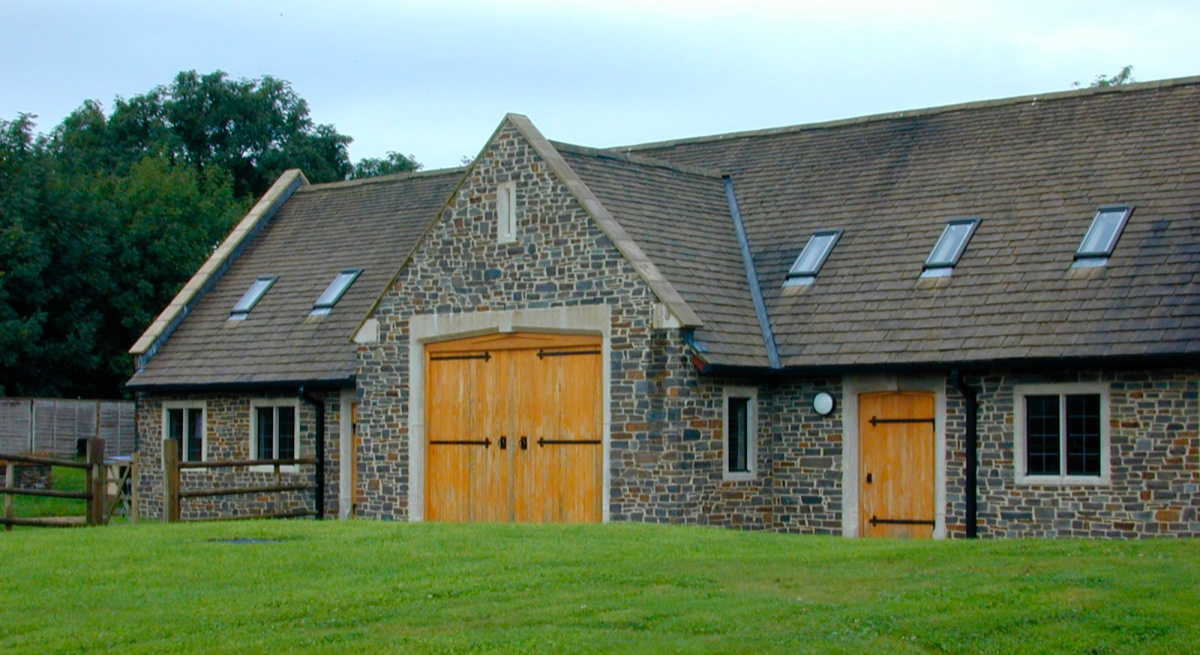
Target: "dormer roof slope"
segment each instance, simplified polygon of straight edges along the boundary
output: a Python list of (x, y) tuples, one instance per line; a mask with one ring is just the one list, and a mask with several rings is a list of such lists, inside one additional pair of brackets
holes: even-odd
[(694, 343), (707, 353), (740, 366), (762, 367), (768, 365), (763, 335), (756, 316), (723, 181), (718, 173), (565, 144), (553, 143), (566, 161), (638, 244), (704, 323), (696, 329)]
[[(350, 341), (364, 314), (383, 291), (401, 263), (461, 180), (463, 169), (449, 169), (302, 187), (296, 190), (209, 291), (199, 301), (157, 353), (127, 384), (131, 388), (291, 384), (348, 384), (355, 376), (355, 345)], [(342, 270), (361, 269), (360, 273), (326, 316), (309, 316), (316, 301)], [(256, 279), (266, 276), (277, 279), (243, 321), (229, 321), (231, 310)]]
[[(829, 123), (628, 147), (617, 150), (691, 166), (718, 169), (732, 176), (784, 368), (880, 367), (1014, 361), (1200, 355), (1200, 77), (1162, 82), (979, 103)], [(1074, 256), (1099, 207), (1116, 203), (1133, 205), (1135, 209), (1106, 266), (1073, 269)], [(982, 219), (951, 276), (920, 280), (923, 264), (949, 220)], [(812, 285), (785, 287), (787, 271), (814, 231), (839, 228), (845, 231)]]

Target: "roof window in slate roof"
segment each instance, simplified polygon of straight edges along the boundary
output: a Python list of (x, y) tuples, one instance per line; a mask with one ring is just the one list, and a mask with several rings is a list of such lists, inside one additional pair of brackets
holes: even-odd
[(950, 275), (953, 268), (958, 262), (975, 230), (980, 222), (978, 218), (952, 220), (948, 223), (925, 263), (922, 277), (941, 277)]
[(842, 230), (827, 230), (814, 233), (794, 263), (787, 275), (788, 279), (786, 283), (789, 286), (811, 284), (826, 260), (842, 234)]
[(1076, 266), (1103, 266), (1111, 255), (1133, 210), (1131, 205), (1110, 205), (1099, 208), (1090, 227), (1075, 254)]
[(261, 299), (277, 279), (277, 276), (258, 277), (231, 310), (231, 314), (228, 320), (233, 321), (238, 321), (245, 320), (248, 314)]
[(363, 269), (347, 269), (340, 272), (315, 302), (309, 316), (324, 316), (329, 314), (334, 306), (361, 273)]

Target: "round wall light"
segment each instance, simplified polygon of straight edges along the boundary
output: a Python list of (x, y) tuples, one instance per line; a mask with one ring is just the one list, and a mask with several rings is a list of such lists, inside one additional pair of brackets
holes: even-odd
[(815, 394), (813, 401), (813, 408), (816, 413), (822, 416), (826, 416), (833, 412), (836, 405), (835, 399), (829, 393), (823, 392)]

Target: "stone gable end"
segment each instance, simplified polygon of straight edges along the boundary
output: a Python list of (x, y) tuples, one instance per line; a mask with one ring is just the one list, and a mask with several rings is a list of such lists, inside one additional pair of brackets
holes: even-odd
[[(379, 321), (378, 340), (359, 347), (357, 379), (360, 387), (359, 516), (393, 519), (408, 518), (409, 484), (409, 318), (418, 315), (449, 315), (603, 305), (611, 311), (610, 344), (612, 471), (633, 470), (634, 451), (650, 447), (650, 432), (645, 417), (656, 374), (667, 365), (652, 328), (654, 293), (526, 139), (511, 123), (505, 123), (482, 153), (445, 210), (418, 245), (409, 263), (378, 304), (372, 317)], [(516, 183), (516, 240), (499, 244), (496, 233), (497, 187), (506, 182)], [(614, 516), (625, 513), (629, 502), (651, 504), (651, 493), (634, 480), (614, 475), (611, 491)], [(664, 336), (679, 362), (684, 358), (678, 329)]]

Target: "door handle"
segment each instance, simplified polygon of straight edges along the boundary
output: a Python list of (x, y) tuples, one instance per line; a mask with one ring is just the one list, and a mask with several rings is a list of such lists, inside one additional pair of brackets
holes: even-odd
[(500, 436), (498, 441), (500, 450), (503, 450), (507, 448), (507, 440), (506, 436)]
[(519, 440), (519, 446), (521, 450), (527, 450), (528, 446), (528, 441), (526, 436), (521, 436)]
[(872, 483), (872, 473), (868, 472), (866, 475), (866, 483)]

